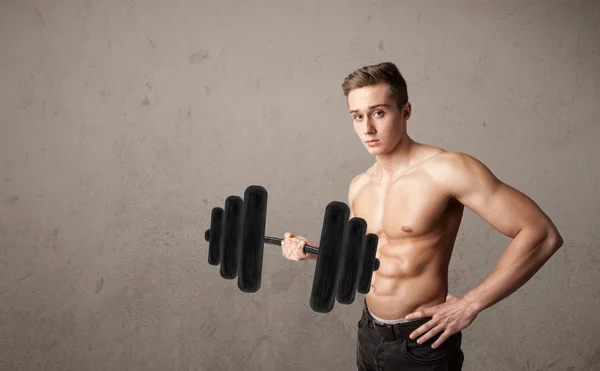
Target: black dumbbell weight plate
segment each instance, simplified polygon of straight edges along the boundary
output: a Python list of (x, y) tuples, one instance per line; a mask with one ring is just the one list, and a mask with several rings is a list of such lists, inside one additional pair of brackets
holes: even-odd
[(379, 268), (375, 263), (376, 254), (378, 242), (378, 235), (371, 233), (366, 235), (366, 241), (361, 256), (358, 272), (358, 280), (357, 291), (362, 294), (366, 294), (369, 292), (373, 273), (373, 271)]
[(242, 247), (241, 246), (238, 286), (242, 291), (252, 293), (259, 290), (261, 283), (265, 231), (266, 223), (267, 201), (268, 197), (266, 189), (260, 186), (251, 186), (246, 189), (244, 197), (244, 213)]
[(344, 247), (341, 256), (341, 261), (339, 271), (337, 291), (337, 301), (342, 304), (350, 304), (354, 301), (358, 276), (359, 264), (364, 243), (367, 226), (366, 221), (361, 218), (355, 217), (350, 220), (346, 232), (346, 237), (344, 240)]
[(322, 232), (319, 247), (319, 251), (316, 265), (310, 302), (311, 307), (314, 311), (322, 313), (330, 312), (333, 308), (337, 286), (338, 270), (345, 232), (350, 212), (348, 206), (344, 203), (335, 201), (328, 204), (325, 212)]
[(209, 243), (209, 249), (208, 260), (209, 264), (214, 265), (219, 265), (220, 263), (222, 243), (223, 241), (224, 213), (223, 208), (215, 207), (217, 208), (213, 208), (211, 216), (211, 225), (210, 230), (207, 230), (205, 234), (205, 238)]
[(237, 277), (238, 273), (239, 256), (242, 232), (243, 200), (238, 196), (231, 196), (226, 199), (225, 208), (225, 220), (223, 238), (223, 246), (222, 248), (220, 273), (223, 278), (228, 279), (233, 279)]

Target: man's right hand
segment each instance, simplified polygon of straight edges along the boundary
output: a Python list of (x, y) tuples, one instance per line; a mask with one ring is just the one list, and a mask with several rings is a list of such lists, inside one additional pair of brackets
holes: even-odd
[(306, 254), (303, 250), (305, 245), (313, 245), (310, 241), (305, 238), (301, 236), (297, 236), (288, 232), (284, 234), (284, 239), (281, 243), (282, 249), (282, 253), (284, 257), (290, 260), (296, 261), (309, 260), (315, 260), (318, 258), (315, 256), (310, 254)]

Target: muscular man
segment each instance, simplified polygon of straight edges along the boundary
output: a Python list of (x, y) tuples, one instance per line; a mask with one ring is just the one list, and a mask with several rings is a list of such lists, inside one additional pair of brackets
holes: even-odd
[[(363, 314), (358, 323), (357, 364), (359, 370), (461, 370), (464, 357), (461, 348), (461, 330), (470, 325), (479, 313), (511, 294), (529, 280), (563, 243), (561, 236), (548, 216), (527, 196), (496, 178), (486, 166), (472, 156), (416, 142), (408, 136), (406, 128), (411, 112), (405, 80), (393, 63), (384, 63), (357, 69), (344, 80), (343, 88), (356, 134), (366, 149), (377, 160), (371, 167), (350, 182), (348, 200), (352, 215), (366, 219), (369, 232), (379, 236), (377, 252), (381, 267), (373, 274), (371, 288), (365, 299)], [(492, 272), (479, 284), (462, 297), (448, 296), (448, 267), (465, 205), (501, 233), (513, 239)], [(303, 246), (311, 242), (287, 232), (281, 246), (283, 255), (290, 260), (315, 259), (301, 251)]]

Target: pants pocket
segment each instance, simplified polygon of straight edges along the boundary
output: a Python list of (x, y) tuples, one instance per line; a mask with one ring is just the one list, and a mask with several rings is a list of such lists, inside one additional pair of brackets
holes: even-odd
[[(404, 341), (402, 345), (402, 352), (404, 353), (405, 357), (417, 363), (424, 364), (439, 365), (445, 365), (447, 356), (445, 348), (443, 345), (435, 349), (431, 348), (431, 345), (423, 344), (419, 344), (415, 341)], [(444, 368), (440, 368), (441, 371)]]

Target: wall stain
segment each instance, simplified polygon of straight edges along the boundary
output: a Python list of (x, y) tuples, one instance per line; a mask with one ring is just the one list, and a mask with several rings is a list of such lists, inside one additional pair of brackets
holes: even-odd
[(245, 359), (243, 363), (246, 364), (252, 357), (256, 351), (260, 346), (268, 337), (267, 335), (263, 335), (257, 342), (256, 345), (253, 346), (251, 351)]
[(46, 24), (44, 17), (40, 10), (36, 7), (34, 5), (34, 11), (38, 19), (42, 26), (45, 26)]
[(156, 49), (154, 44), (149, 35), (145, 35), (147, 36), (147, 40), (148, 40), (150, 44), (153, 49)]
[(29, 273), (21, 277), (16, 280), (18, 282), (20, 282), (32, 276), (32, 273)]
[(59, 228), (56, 228), (48, 238), (50, 240), (51, 246), (52, 251), (57, 254), (59, 253), (58, 242), (57, 243), (58, 238), (58, 234), (60, 230)]
[(194, 53), (189, 56), (189, 63), (192, 64), (197, 64), (201, 62), (209, 57), (209, 52), (205, 50), (201, 50), (195, 53)]
[(218, 328), (218, 326), (214, 325), (212, 330), (208, 334), (206, 337), (208, 339), (210, 339), (213, 334), (215, 333)]
[[(584, 362), (585, 362), (585, 366), (597, 366), (600, 362), (600, 347), (596, 348), (594, 353), (590, 355), (586, 356)], [(595, 367), (591, 367), (590, 370), (597, 370), (599, 369)]]
[[(14, 204), (18, 201), (19, 197), (18, 195), (14, 195), (10, 197), (9, 197), (2, 201), (2, 204)], [(7, 180), (8, 182), (8, 179)]]
[(97, 294), (102, 290), (104, 283), (103, 278), (102, 276), (100, 280), (96, 285), (95, 294)]
[(147, 96), (141, 101), (141, 105), (150, 105), (151, 102), (149, 100)]
[(26, 98), (18, 105), (17, 104), (17, 108), (20, 110), (23, 110), (30, 106), (32, 103), (32, 101), (31, 100)]

